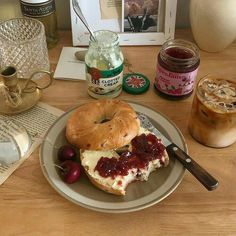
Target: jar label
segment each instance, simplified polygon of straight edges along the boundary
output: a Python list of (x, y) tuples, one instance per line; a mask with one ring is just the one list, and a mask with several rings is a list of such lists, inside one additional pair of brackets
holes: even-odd
[(197, 74), (198, 68), (193, 71), (185, 73), (178, 73), (169, 71), (164, 68), (158, 64), (157, 65), (157, 73), (155, 81), (155, 85), (158, 90), (166, 94), (174, 96), (180, 96), (188, 94), (193, 91), (194, 87), (195, 79)]
[(22, 14), (25, 16), (32, 17), (42, 17), (47, 16), (51, 14), (55, 11), (55, 0), (51, 0), (45, 1), (41, 3), (28, 3), (21, 0), (20, 2)]
[(86, 77), (88, 84), (88, 90), (92, 93), (98, 94), (101, 95), (112, 95), (119, 92), (122, 88), (123, 72), (123, 63), (122, 65), (112, 70), (100, 70), (96, 68), (92, 67), (90, 67), (86, 65)]

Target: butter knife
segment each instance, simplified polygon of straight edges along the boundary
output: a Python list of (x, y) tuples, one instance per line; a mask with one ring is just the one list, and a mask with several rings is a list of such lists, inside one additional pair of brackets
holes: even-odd
[(178, 160), (206, 189), (210, 191), (216, 189), (219, 184), (217, 180), (202, 167), (195, 161), (186, 153), (174, 143), (172, 142), (168, 139), (155, 127), (152, 124), (146, 116), (142, 114), (139, 114), (140, 119), (142, 123), (145, 123), (145, 126), (151, 131), (159, 138), (161, 139), (166, 149), (169, 156), (174, 158)]

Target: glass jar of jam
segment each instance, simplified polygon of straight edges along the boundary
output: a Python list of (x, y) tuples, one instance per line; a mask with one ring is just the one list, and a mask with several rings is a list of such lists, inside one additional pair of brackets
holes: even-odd
[(95, 40), (92, 37), (90, 40), (88, 52), (87, 52), (85, 57), (86, 71), (86, 77), (88, 85), (88, 94), (93, 97), (99, 99), (97, 98), (107, 97), (112, 98), (116, 97), (120, 94), (122, 90), (123, 70), (123, 64), (124, 58), (119, 46), (119, 40), (118, 35), (114, 32), (106, 30), (102, 30), (94, 32)]
[(154, 85), (158, 93), (162, 96), (169, 99), (182, 99), (187, 97), (191, 95), (193, 91), (195, 83), (195, 80), (200, 62), (199, 50), (196, 45), (188, 41), (180, 39), (173, 39), (175, 40), (170, 40), (164, 43), (158, 55), (157, 62), (157, 69), (155, 81)]

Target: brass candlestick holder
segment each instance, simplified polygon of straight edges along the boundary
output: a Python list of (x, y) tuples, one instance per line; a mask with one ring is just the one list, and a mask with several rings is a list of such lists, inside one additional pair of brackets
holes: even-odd
[[(0, 113), (5, 114), (12, 115), (20, 113), (29, 109), (37, 103), (41, 96), (42, 90), (50, 86), (53, 80), (53, 73), (48, 71), (42, 70), (37, 71), (33, 73), (30, 77), (26, 79), (17, 77), (17, 69), (13, 66), (7, 66), (0, 71)], [(47, 74), (48, 76), (48, 81), (44, 86), (40, 86), (33, 78), (33, 77), (40, 73)]]

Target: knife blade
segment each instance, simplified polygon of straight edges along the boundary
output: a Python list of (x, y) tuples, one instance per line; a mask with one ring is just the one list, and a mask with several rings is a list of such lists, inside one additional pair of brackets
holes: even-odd
[(219, 182), (209, 173), (195, 161), (190, 156), (174, 143), (167, 138), (156, 128), (144, 114), (138, 114), (139, 118), (141, 115), (141, 119), (140, 119), (142, 123), (145, 123), (145, 126), (159, 138), (160, 138), (165, 147), (167, 152), (169, 156), (174, 158), (178, 160), (198, 181), (208, 190), (210, 191), (216, 189), (219, 184)]

